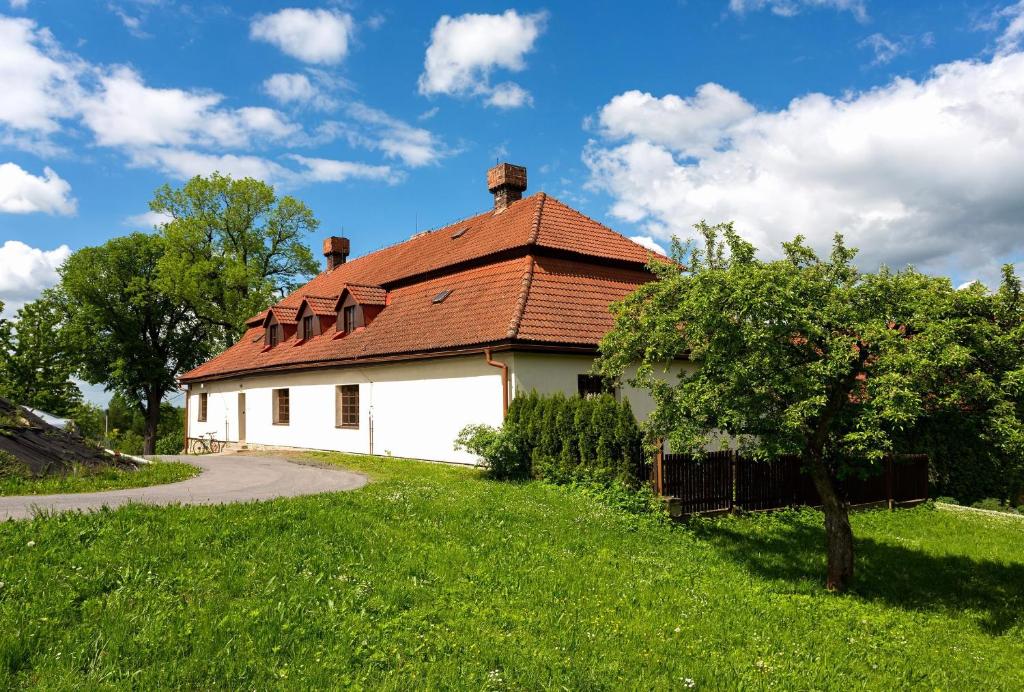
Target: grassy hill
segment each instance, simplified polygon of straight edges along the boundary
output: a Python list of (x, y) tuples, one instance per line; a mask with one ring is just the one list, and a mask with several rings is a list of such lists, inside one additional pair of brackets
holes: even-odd
[(823, 535), (820, 514), (810, 511), (674, 525), (614, 509), (585, 491), (535, 483), (505, 484), (481, 479), (475, 471), (399, 460), (329, 455), (318, 459), (367, 472), (377, 481), (356, 492), (223, 507), (130, 508), (90, 515), (57, 516), (0, 525), (0, 686), (252, 688), (274, 687), (672, 689), (726, 688), (831, 689), (863, 688), (1024, 689), (1024, 522), (964, 517), (927, 508), (855, 514), (859, 573), (853, 592), (837, 597), (823, 592)]

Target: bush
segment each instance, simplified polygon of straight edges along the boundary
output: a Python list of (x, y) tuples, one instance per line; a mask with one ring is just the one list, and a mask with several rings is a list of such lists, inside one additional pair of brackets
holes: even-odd
[(504, 480), (526, 478), (529, 474), (528, 457), (514, 428), (496, 428), (481, 424), (464, 426), (456, 439), (455, 448), (467, 451), (479, 457), (481, 466), (487, 469), (492, 477)]
[(972, 504), (971, 507), (979, 509), (1015, 514), (1020, 514), (1017, 510), (1010, 506), (995, 498), (985, 498)]
[(532, 393), (515, 397), (501, 429), (478, 425), (467, 426), (460, 434), (456, 447), (477, 454), (495, 477), (515, 478), (529, 476), (559, 483), (596, 483), (605, 485), (615, 482), (631, 487), (639, 486), (644, 451), (641, 433), (628, 401), (617, 402), (610, 394), (589, 398), (567, 397), (560, 393), (545, 397)]
[(174, 455), (181, 454), (183, 450), (183, 432), (179, 431), (175, 431), (161, 437), (156, 441), (155, 448), (155, 453), (161, 455)]
[(0, 450), (0, 479), (19, 478), (28, 478), (31, 474), (27, 465), (23, 463), (11, 453)]
[(139, 434), (131, 430), (123, 431), (113, 430), (110, 435), (110, 442), (112, 449), (124, 454), (133, 455), (139, 455), (143, 453), (144, 445), (144, 438)]

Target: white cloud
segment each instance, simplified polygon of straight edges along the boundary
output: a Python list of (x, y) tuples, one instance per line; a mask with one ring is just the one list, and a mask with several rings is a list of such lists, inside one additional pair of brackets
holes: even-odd
[(354, 178), (383, 181), (393, 183), (400, 179), (400, 175), (390, 167), (385, 165), (376, 166), (357, 162), (343, 161), (319, 158), (313, 158), (297, 155), (288, 156), (304, 167), (305, 171), (300, 174), (307, 182), (341, 182)]
[(864, 0), (730, 0), (729, 6), (732, 11), (738, 14), (766, 9), (779, 16), (791, 17), (808, 8), (827, 8), (842, 11), (848, 11), (860, 22), (868, 22), (868, 14)]
[(96, 135), (97, 143), (106, 146), (139, 147), (198, 144), (240, 147), (248, 146), (252, 138), (281, 139), (297, 132), (298, 126), (285, 120), (281, 114), (269, 108), (249, 107), (232, 110), (216, 108), (224, 98), (221, 94), (149, 87), (135, 71), (126, 67), (118, 67), (99, 77), (100, 89), (82, 100), (83, 120)]
[(451, 153), (435, 135), (426, 129), (415, 127), (384, 112), (357, 102), (347, 108), (349, 115), (369, 129), (369, 133), (353, 132), (346, 133), (352, 143), (382, 151), (387, 157), (399, 159), (408, 166), (417, 167), (435, 163)]
[(132, 157), (132, 165), (156, 168), (177, 179), (187, 179), (197, 175), (207, 175), (216, 171), (236, 178), (251, 177), (274, 183), (286, 182), (293, 176), (288, 169), (269, 159), (253, 155), (213, 154), (188, 149), (168, 148), (148, 148), (134, 153)]
[(29, 246), (19, 241), (9, 240), (0, 245), (0, 265), (5, 271), (0, 272), (0, 301), (5, 303), (5, 312), (11, 314), (24, 304), (38, 298), (44, 289), (54, 286), (59, 280), (57, 270), (72, 253), (67, 245), (62, 245), (53, 250), (47, 251)]
[(165, 224), (172, 220), (172, 215), (161, 212), (147, 211), (142, 213), (127, 217), (124, 221), (124, 225), (131, 227), (146, 229), (150, 229)]
[(303, 103), (312, 100), (316, 95), (316, 90), (307, 76), (303, 74), (278, 73), (271, 76), (263, 82), (263, 89), (270, 97), (281, 103), (289, 103), (294, 102)]
[(29, 0), (9, 0), (9, 4), (12, 10), (22, 10), (26, 9), (29, 3)]
[(124, 9), (119, 6), (111, 3), (108, 7), (120, 20), (131, 35), (137, 38), (150, 38), (151, 36), (142, 29), (142, 18), (128, 14)]
[(722, 144), (729, 135), (730, 128), (755, 114), (755, 108), (737, 94), (717, 84), (707, 83), (697, 88), (695, 95), (684, 99), (672, 94), (657, 98), (648, 93), (629, 91), (615, 97), (599, 112), (599, 122), (606, 137), (615, 139), (631, 137), (657, 142), (689, 156), (699, 156), (711, 153)]
[(73, 215), (76, 210), (76, 201), (71, 195), (71, 186), (49, 167), (44, 168), (43, 176), (35, 176), (14, 163), (8, 162), (0, 165), (0, 212), (13, 213), (26, 213), (41, 212), (49, 214)]
[(53, 133), (59, 129), (59, 120), (74, 111), (74, 102), (78, 93), (77, 76), (80, 66), (78, 61), (62, 53), (49, 30), (37, 28), (32, 20), (0, 16), (0, 95), (0, 127), (42, 135)]
[(504, 109), (520, 107), (524, 105), (532, 105), (533, 101), (532, 96), (524, 89), (517, 84), (510, 82), (506, 82), (501, 84), (496, 85), (491, 91), (485, 102), (488, 105)]
[(1024, 40), (1024, 0), (1019, 0), (1017, 3), (1006, 7), (996, 13), (997, 22), (1007, 20), (1007, 25), (998, 39), (997, 44), (999, 53), (1005, 54), (1020, 49)]
[(996, 57), (990, 62), (964, 61), (941, 65), (922, 81), (900, 78), (881, 88), (835, 98), (820, 94), (805, 95), (778, 111), (755, 111), (735, 121), (717, 116), (720, 98), (706, 102), (710, 134), (692, 126), (700, 120), (700, 97), (680, 100), (692, 106), (669, 111), (648, 99), (635, 99), (642, 107), (630, 109), (607, 132), (629, 139), (617, 142), (612, 136), (589, 144), (583, 155), (595, 186), (613, 197), (612, 215), (638, 224), (652, 238), (688, 237), (696, 220), (736, 220), (739, 231), (765, 252), (777, 254), (779, 242), (802, 232), (818, 248), (826, 248), (834, 231), (841, 231), (860, 250), (864, 265), (915, 263), (929, 270), (989, 277), (1003, 260), (1024, 253), (1024, 197), (1020, 191), (1024, 163), (1024, 52)]
[(491, 87), (489, 81), (492, 71), (497, 68), (518, 72), (525, 69), (525, 54), (532, 50), (535, 42), (545, 28), (547, 14), (542, 12), (520, 16), (514, 9), (499, 15), (479, 14), (465, 14), (458, 17), (442, 16), (432, 30), (431, 41), (425, 54), (424, 70), (419, 79), (419, 92), (425, 95), (442, 94), (465, 96), (478, 95), (489, 97), (491, 106), (512, 107), (528, 103), (528, 93), (518, 85), (508, 82), (496, 88)]
[(629, 239), (646, 248), (667, 257), (667, 253), (665, 248), (649, 235), (637, 235), (633, 236), (630, 236)]
[(347, 54), (354, 26), (352, 17), (348, 14), (333, 10), (319, 9), (313, 10), (291, 8), (254, 18), (250, 26), (250, 38), (270, 43), (289, 55), (305, 62), (320, 64), (336, 64), (342, 61)]
[(909, 42), (905, 39), (891, 40), (881, 33), (876, 32), (859, 42), (858, 46), (862, 48), (870, 48), (874, 53), (873, 65), (886, 64), (901, 54), (905, 53), (909, 48)]

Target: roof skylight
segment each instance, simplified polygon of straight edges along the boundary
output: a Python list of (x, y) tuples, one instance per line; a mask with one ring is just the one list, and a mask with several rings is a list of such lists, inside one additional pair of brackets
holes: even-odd
[(470, 226), (466, 226), (454, 232), (451, 236), (452, 239), (457, 239), (461, 237), (469, 230)]
[(446, 289), (435, 295), (431, 303), (437, 304), (442, 302), (451, 294), (453, 289)]

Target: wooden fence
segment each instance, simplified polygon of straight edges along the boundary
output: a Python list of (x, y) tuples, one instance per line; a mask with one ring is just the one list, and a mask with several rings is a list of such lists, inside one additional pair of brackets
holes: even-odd
[[(650, 469), (650, 478), (659, 494), (675, 498), (681, 514), (729, 512), (738, 509), (748, 511), (767, 510), (799, 505), (820, 506), (821, 500), (809, 475), (801, 472), (801, 462), (797, 456), (785, 456), (769, 461), (758, 461), (744, 457), (733, 451), (711, 452), (701, 458), (680, 454), (660, 454)], [(851, 477), (839, 482), (837, 490), (851, 505), (884, 503), (891, 507), (896, 504), (921, 501), (928, 498), (928, 460), (926, 455), (902, 455), (895, 458), (887, 458), (879, 472), (865, 478)]]

